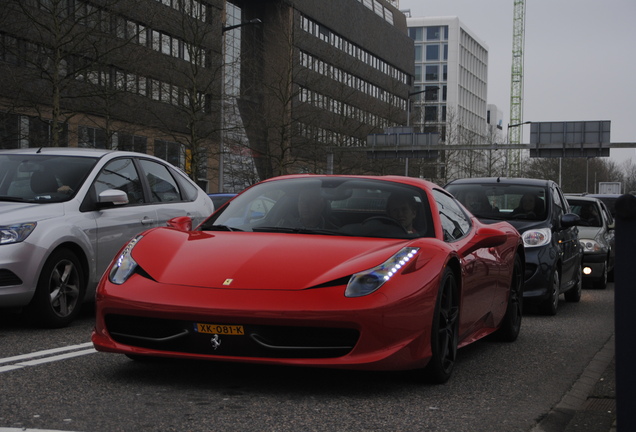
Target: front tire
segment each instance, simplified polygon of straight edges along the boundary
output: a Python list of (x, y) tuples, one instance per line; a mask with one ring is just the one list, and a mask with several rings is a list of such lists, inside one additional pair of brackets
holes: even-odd
[(28, 313), (35, 322), (45, 327), (52, 328), (57, 328), (66, 326), (73, 321), (79, 312), (86, 290), (86, 284), (83, 276), (83, 272), (78, 259), (74, 253), (67, 249), (60, 249), (53, 252), (44, 265), (39, 278), (35, 294), (28, 308)]
[(579, 302), (581, 298), (582, 292), (583, 279), (582, 272), (582, 267), (580, 264), (578, 267), (578, 276), (577, 280), (576, 285), (569, 290), (564, 293), (565, 300), (569, 302)]
[(550, 285), (550, 293), (548, 298), (542, 303), (539, 306), (541, 313), (552, 316), (556, 315), (558, 307), (559, 298), (560, 292), (560, 276), (557, 269), (554, 269), (553, 272)]
[(603, 266), (603, 271), (601, 277), (597, 280), (593, 282), (593, 288), (598, 289), (606, 289), (606, 288), (608, 281), (608, 264), (606, 260)]
[(493, 335), (495, 339), (505, 342), (512, 342), (516, 340), (520, 332), (523, 309), (523, 294), (524, 278), (522, 261), (520, 256), (516, 254), (513, 266), (513, 271), (506, 312), (500, 327)]
[(437, 384), (445, 383), (451, 376), (457, 356), (459, 333), (459, 317), (458, 286), (455, 275), (451, 269), (447, 267), (444, 272), (442, 278), (435, 309), (431, 334), (431, 346), (432, 356), (424, 371), (426, 381)]

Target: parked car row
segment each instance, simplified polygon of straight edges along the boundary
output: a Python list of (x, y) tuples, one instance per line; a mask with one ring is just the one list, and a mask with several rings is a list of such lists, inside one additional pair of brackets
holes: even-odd
[(83, 301), (96, 301), (96, 322), (92, 340), (97, 350), (125, 354), (134, 359), (151, 356), (377, 370), (412, 370), (415, 378), (440, 383), (450, 378), (459, 348), (489, 335), (512, 343), (520, 333), (524, 302), (535, 303), (544, 314), (556, 315), (561, 293), (567, 301), (579, 302), (584, 280), (603, 289), (614, 263), (613, 220), (607, 206), (595, 198), (564, 195), (556, 183), (546, 180), (494, 178), (459, 179), (443, 187), (423, 180), (406, 177), (292, 175), (266, 180), (238, 194), (206, 194), (183, 173), (158, 158), (136, 153), (94, 150), (42, 148), (0, 152), (0, 307), (23, 307), (35, 320), (51, 328), (66, 325), (75, 317)]

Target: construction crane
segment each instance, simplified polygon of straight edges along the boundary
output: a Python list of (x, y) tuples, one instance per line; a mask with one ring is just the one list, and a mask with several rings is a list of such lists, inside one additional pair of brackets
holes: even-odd
[[(522, 135), (523, 119), (522, 111), (523, 105), (523, 58), (525, 34), (525, 0), (514, 0), (513, 25), (512, 60), (511, 75), (510, 110), (510, 117), (507, 133), (509, 144), (521, 144)], [(507, 176), (519, 176), (521, 169), (521, 150), (513, 150), (509, 149), (507, 152)]]

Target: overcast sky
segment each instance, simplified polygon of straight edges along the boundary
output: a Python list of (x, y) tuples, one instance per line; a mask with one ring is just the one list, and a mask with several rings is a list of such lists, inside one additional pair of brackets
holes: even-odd
[[(611, 120), (611, 142), (636, 142), (636, 18), (636, 0), (527, 0), (525, 18), (524, 88), (523, 121), (578, 121)], [(488, 78), (488, 102), (497, 105), (504, 113), (504, 125), (509, 121), (510, 81), (512, 53), (513, 0), (400, 0), (400, 9), (410, 9), (412, 17), (441, 16), (455, 16), (487, 45), (489, 53)], [(620, 163), (628, 157), (636, 164), (636, 149), (611, 150), (611, 158)], [(529, 126), (525, 126), (523, 142), (529, 143)]]

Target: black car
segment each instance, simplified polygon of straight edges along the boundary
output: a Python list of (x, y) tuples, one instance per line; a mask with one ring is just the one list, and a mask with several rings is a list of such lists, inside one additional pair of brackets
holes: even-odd
[(570, 212), (570, 207), (562, 192), (556, 183), (550, 180), (511, 178), (474, 178), (454, 180), (445, 186), (469, 211), (485, 223), (503, 220), (509, 221), (522, 235), (526, 254), (524, 300), (537, 304), (541, 312), (548, 315), (555, 315), (558, 307), (559, 295), (563, 293), (567, 301), (578, 302), (581, 296), (582, 282), (582, 251), (579, 242), (577, 224), (580, 220), (578, 216)]

